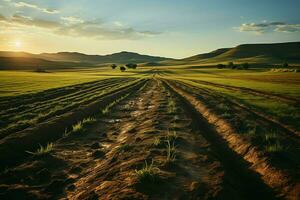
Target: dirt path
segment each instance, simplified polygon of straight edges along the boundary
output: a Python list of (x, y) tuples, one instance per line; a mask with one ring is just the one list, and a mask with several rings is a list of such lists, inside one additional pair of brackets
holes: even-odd
[[(142, 87), (134, 93), (120, 101), (103, 115), (98, 116), (92, 124), (84, 127), (80, 134), (71, 134), (56, 142), (54, 147), (50, 154), (39, 157), (34, 156), (13, 169), (7, 170), (0, 175), (0, 199), (122, 199), (260, 199), (274, 199), (273, 194), (265, 189), (257, 179), (248, 177), (248, 171), (239, 166), (240, 162), (237, 157), (232, 156), (229, 148), (223, 143), (214, 142), (214, 138), (208, 136), (215, 134), (204, 119), (197, 115), (179, 95), (171, 90), (160, 79), (151, 79)], [(145, 170), (146, 162), (149, 170)]]

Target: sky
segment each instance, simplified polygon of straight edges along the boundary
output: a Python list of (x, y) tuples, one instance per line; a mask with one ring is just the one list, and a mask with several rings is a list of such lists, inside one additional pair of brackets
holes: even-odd
[(169, 0), (45, 0), (0, 0), (0, 51), (24, 51), (34, 53), (66, 51), (105, 55), (122, 51), (136, 52), (142, 54), (156, 55), (174, 58), (182, 58), (215, 50), (219, 48), (230, 47), (247, 43), (267, 43), (300, 41), (300, 0), (294, 0)]

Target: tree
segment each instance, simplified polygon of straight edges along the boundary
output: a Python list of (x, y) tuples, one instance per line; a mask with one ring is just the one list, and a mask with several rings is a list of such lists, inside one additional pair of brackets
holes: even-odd
[(222, 69), (226, 67), (224, 64), (218, 64), (217, 67), (218, 69)]
[(123, 73), (126, 69), (124, 66), (121, 66), (120, 69)]
[(228, 68), (235, 69), (235, 66), (233, 62), (229, 62), (228, 64)]
[(137, 64), (130, 63), (125, 65), (127, 68), (133, 69), (136, 69), (137, 68)]
[(249, 69), (249, 63), (243, 63), (242, 66), (242, 68), (246, 70)]
[(112, 64), (111, 67), (113, 69), (114, 69), (118, 66), (116, 64)]
[(283, 65), (284, 68), (285, 66), (285, 68), (289, 67), (289, 65), (286, 61)]

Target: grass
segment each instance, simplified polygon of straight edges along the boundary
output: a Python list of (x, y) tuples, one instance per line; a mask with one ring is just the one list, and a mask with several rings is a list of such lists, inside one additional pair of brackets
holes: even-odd
[(174, 98), (170, 98), (168, 102), (168, 113), (172, 113), (176, 112), (176, 102), (172, 99)]
[(93, 75), (91, 74), (78, 71), (76, 72), (66, 72), (44, 73), (27, 72), (19, 71), (0, 71), (0, 96), (12, 96), (31, 93), (39, 92), (44, 90), (67, 86), (96, 80), (100, 80), (107, 77)]
[(230, 118), (232, 115), (228, 112), (226, 111), (224, 112), (220, 115), (224, 118)]
[(272, 131), (270, 132), (265, 134), (263, 139), (265, 144), (265, 151), (269, 153), (276, 153), (284, 151), (286, 149), (281, 145), (280, 140), (280, 135), (276, 132)]
[(170, 163), (174, 162), (176, 158), (176, 147), (173, 140), (172, 145), (171, 142), (172, 141), (168, 140), (166, 141), (167, 145), (166, 144), (167, 151), (167, 155), (165, 161), (165, 163), (169, 164)]
[[(273, 99), (259, 95), (254, 95), (246, 92), (236, 91), (231, 90), (214, 86), (203, 85), (198, 83), (192, 82), (188, 80), (183, 81), (200, 88), (204, 88), (208, 90), (213, 94), (218, 94), (221, 98), (225, 98), (231, 101), (237, 102), (249, 108), (260, 112), (270, 116), (275, 119), (299, 131), (298, 121), (300, 120), (299, 109), (296, 105), (276, 99)], [(266, 84), (265, 92), (271, 90), (271, 93), (278, 94), (289, 97), (295, 97), (296, 93), (300, 93), (300, 89), (294, 88), (295, 84), (285, 83), (267, 83), (256, 81), (254, 87), (250, 81), (248, 88), (255, 89), (261, 88)], [(285, 93), (286, 91), (291, 92), (293, 95), (288, 95)], [(220, 106), (226, 109), (226, 105), (224, 106)], [(299, 77), (299, 84), (300, 82), (300, 75)], [(227, 82), (223, 84), (227, 85)], [(256, 85), (259, 88), (255, 88)], [(247, 87), (246, 85), (242, 87)]]
[(163, 139), (162, 141), (160, 137), (156, 137), (154, 140), (153, 145), (156, 147), (161, 147), (163, 144)]
[(114, 106), (122, 100), (126, 98), (126, 97), (130, 95), (128, 94), (125, 95), (115, 100), (109, 104), (103, 109), (102, 109), (101, 113), (104, 115), (107, 115), (113, 106)]
[(71, 132), (68, 132), (66, 128), (65, 131), (63, 135), (63, 137), (65, 137), (72, 133), (79, 133), (83, 132), (84, 128), (86, 125), (90, 125), (94, 123), (95, 121), (96, 123), (96, 119), (93, 117), (87, 117), (89, 118), (84, 118), (83, 120), (78, 122), (72, 126), (72, 128)]
[(83, 123), (84, 122), (80, 121), (78, 122), (72, 126), (72, 133), (78, 133), (82, 131), (83, 129)]
[(75, 84), (79, 84), (97, 80), (101, 80), (111, 78), (133, 77), (136, 78), (147, 77), (151, 75), (146, 73), (149, 69), (138, 69), (125, 72), (127, 73), (122, 73), (118, 70), (112, 70), (108, 67), (98, 68), (99, 69), (91, 68), (80, 69), (66, 70), (52, 70), (51, 73), (39, 73), (27, 71), (15, 70), (17, 71), (9, 70), (0, 70), (0, 97), (10, 96), (15, 96), (25, 94), (40, 92), (48, 89), (61, 88), (59, 87), (71, 86)]
[(89, 125), (95, 122), (97, 120), (93, 117), (90, 117), (83, 119), (82, 122), (83, 125)]
[(133, 146), (128, 145), (130, 144), (124, 143), (120, 145), (117, 149), (117, 151), (122, 153), (123, 152), (129, 151), (132, 147)]
[(168, 131), (167, 140), (174, 142), (178, 137), (177, 133), (174, 129), (174, 131)]
[(284, 147), (278, 142), (274, 143), (276, 144), (271, 144), (267, 145), (265, 149), (267, 151), (265, 152), (272, 153), (276, 153), (284, 151)]
[(54, 146), (54, 144), (52, 143), (48, 143), (45, 147), (41, 145), (40, 146), (37, 150), (36, 152), (25, 151), (28, 153), (36, 156), (40, 156), (48, 154), (53, 150)]
[(278, 133), (274, 132), (271, 132), (264, 135), (264, 140), (267, 142), (269, 142), (279, 139), (279, 137)]
[(135, 174), (136, 174), (140, 183), (144, 183), (153, 182), (158, 179), (158, 176), (159, 168), (153, 166), (153, 159), (150, 165), (149, 166), (147, 162), (145, 159), (145, 163), (143, 167), (144, 168), (138, 169), (140, 170), (135, 170)]

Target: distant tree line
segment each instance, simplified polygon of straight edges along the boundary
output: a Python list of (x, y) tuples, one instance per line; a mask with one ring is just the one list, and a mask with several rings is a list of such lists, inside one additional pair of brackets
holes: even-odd
[(248, 70), (250, 68), (250, 64), (246, 62), (246, 63), (239, 64), (235, 64), (232, 62), (228, 62), (228, 64), (227, 65), (223, 64), (218, 64), (217, 67), (219, 69), (227, 68), (230, 69), (235, 69), (244, 70)]
[[(129, 63), (124, 66), (119, 66), (121, 72), (122, 70), (122, 72), (126, 71), (126, 67), (128, 69), (136, 69), (137, 68), (137, 64), (131, 63)], [(113, 70), (117, 68), (118, 66), (116, 64), (112, 64), (111, 67)]]
[[(217, 67), (219, 69), (223, 69), (225, 68), (230, 69), (247, 70), (250, 68), (250, 64), (246, 62), (245, 63), (237, 64), (236, 64), (232, 62), (228, 62), (227, 64), (218, 64)], [(278, 65), (274, 65), (274, 67), (283, 68), (289, 68), (291, 67), (287, 62), (283, 62), (285, 63)]]

